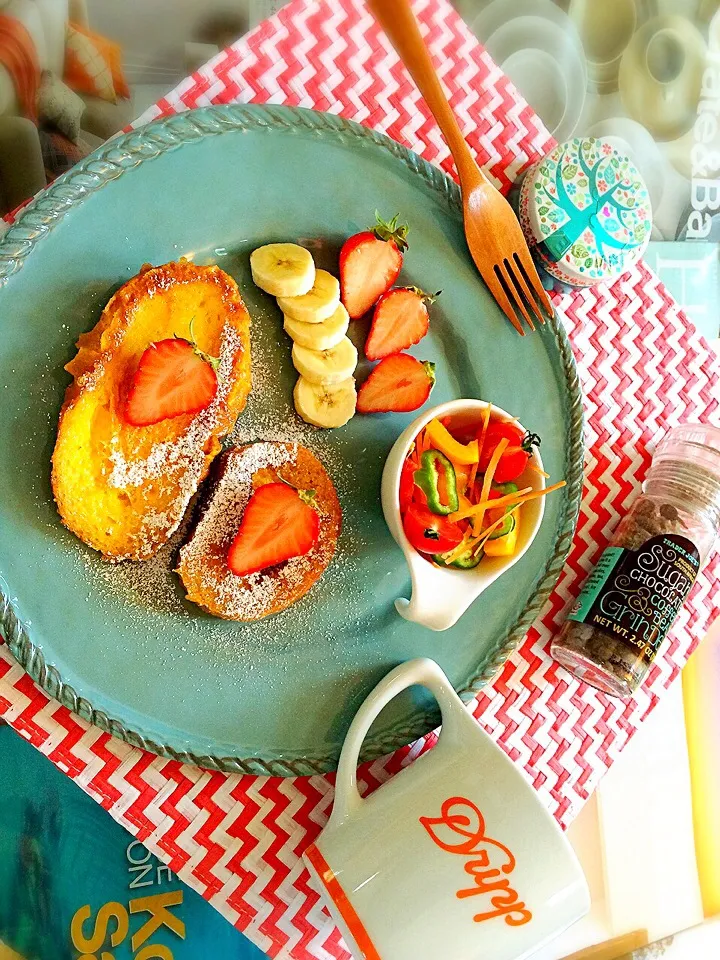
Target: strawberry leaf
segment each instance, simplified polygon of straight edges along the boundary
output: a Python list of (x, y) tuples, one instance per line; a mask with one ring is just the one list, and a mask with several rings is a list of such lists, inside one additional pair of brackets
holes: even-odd
[(436, 382), (435, 368), (436, 366), (434, 362), (426, 361), (422, 363), (429, 380), (432, 382), (433, 386)]
[(303, 490), (283, 477), (278, 472), (277, 477), (278, 481), (279, 481), (297, 492), (301, 500), (309, 506), (317, 508), (317, 492), (313, 489)]
[(390, 222), (385, 222), (381, 217), (377, 209), (375, 212), (376, 220), (376, 224), (372, 231), (377, 238), (386, 242), (393, 241), (398, 250), (402, 252), (408, 249), (407, 235), (409, 231), (409, 226), (405, 224), (398, 225), (399, 213)]
[(194, 353), (211, 366), (216, 373), (220, 365), (220, 358), (211, 355), (201, 350), (197, 344), (194, 335), (193, 328), (195, 317), (194, 315), (189, 322), (189, 338), (179, 336), (176, 332), (173, 336), (177, 340), (181, 340), (193, 347)]
[(428, 293), (417, 286), (409, 286), (404, 288), (416, 294), (421, 300), (429, 305), (433, 303), (441, 295), (442, 291), (438, 291), (433, 294)]

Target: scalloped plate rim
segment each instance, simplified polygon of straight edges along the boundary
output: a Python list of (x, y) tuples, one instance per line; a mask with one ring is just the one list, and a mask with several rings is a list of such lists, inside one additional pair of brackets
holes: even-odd
[[(438, 192), (453, 211), (461, 213), (459, 188), (446, 174), (391, 138), (345, 118), (308, 109), (275, 105), (242, 104), (204, 107), (152, 121), (148, 125), (111, 139), (58, 179), (32, 201), (0, 240), (0, 286), (6, 284), (52, 228), (94, 191), (115, 180), (127, 170), (204, 137), (251, 126), (255, 129), (313, 132), (363, 140), (389, 152)], [(335, 771), (339, 753), (295, 756), (283, 755), (274, 758), (222, 756), (177, 750), (169, 744), (158, 743), (95, 708), (64, 681), (55, 667), (45, 661), (42, 651), (32, 641), (29, 629), (17, 618), (0, 576), (0, 626), (9, 650), (40, 688), (84, 720), (134, 746), (167, 758), (225, 772), (290, 777)], [(569, 427), (565, 508), (558, 525), (556, 545), (524, 609), (506, 637), (465, 682), (456, 686), (457, 693), (468, 703), (486, 686), (522, 641), (553, 589), (571, 546), (581, 503), (584, 453), (582, 396), (577, 370), (567, 334), (556, 314), (550, 324), (566, 378)], [(431, 732), (437, 717), (434, 711), (416, 711), (409, 725), (401, 720), (366, 739), (361, 759), (366, 761), (392, 752)], [(151, 143), (156, 151), (150, 155), (145, 148)]]

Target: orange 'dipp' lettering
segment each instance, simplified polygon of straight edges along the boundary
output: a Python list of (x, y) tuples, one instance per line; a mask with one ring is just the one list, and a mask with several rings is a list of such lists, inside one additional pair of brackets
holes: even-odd
[(436, 845), (449, 853), (469, 857), (463, 868), (472, 879), (474, 885), (467, 889), (460, 889), (455, 896), (461, 899), (479, 895), (487, 895), (489, 909), (474, 916), (474, 921), (481, 922), (502, 916), (509, 926), (521, 926), (532, 920), (532, 915), (511, 885), (506, 876), (512, 873), (516, 865), (515, 857), (505, 845), (486, 836), (484, 818), (476, 805), (466, 798), (454, 797), (448, 799), (442, 804), (440, 816), (436, 818), (420, 817), (420, 821)]

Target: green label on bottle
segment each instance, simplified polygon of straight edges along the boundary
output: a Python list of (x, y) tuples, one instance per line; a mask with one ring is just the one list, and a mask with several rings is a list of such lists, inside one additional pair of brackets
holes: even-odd
[(597, 565), (587, 580), (569, 615), (568, 619), (584, 622), (607, 580), (609, 579), (625, 551), (619, 547), (608, 547), (603, 553)]
[(570, 614), (569, 619), (581, 622), (603, 632), (631, 650), (649, 664), (655, 656), (693, 584), (700, 565), (700, 555), (694, 543), (682, 535), (671, 534), (652, 536), (637, 549), (609, 548), (605, 550), (596, 569), (588, 580)]

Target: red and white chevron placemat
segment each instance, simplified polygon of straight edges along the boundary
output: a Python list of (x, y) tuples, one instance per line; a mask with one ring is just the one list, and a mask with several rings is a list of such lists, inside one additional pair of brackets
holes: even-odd
[[(548, 657), (549, 644), (580, 585), (639, 486), (655, 443), (667, 428), (686, 419), (720, 420), (720, 365), (650, 271), (640, 264), (613, 286), (555, 298), (576, 354), (585, 396), (587, 459), (585, 495), (573, 550), (558, 585), (526, 640), (473, 707), (476, 718), (526, 772), (557, 819), (567, 825), (678, 672), (715, 615), (720, 583), (719, 557), (702, 573), (643, 689), (629, 705), (613, 700), (574, 680)], [(271, 956), (301, 960), (349, 957), (338, 933), (310, 889), (298, 855), (324, 825), (333, 799), (332, 777), (284, 780), (211, 773), (156, 757), (122, 743), (79, 720), (40, 691), (0, 645), (0, 714)], [(285, 103), (338, 113), (385, 132), (452, 174), (447, 148), (409, 78), (359, 0), (294, 0), (280, 13), (220, 55), (157, 104), (140, 121), (201, 105), (237, 101)], [(468, 140), (501, 186), (507, 187), (527, 163), (547, 150), (553, 141), (445, 0), (418, 0), (414, 8)], [(360, 778), (367, 790), (375, 787), (433, 743), (432, 737), (364, 768)]]

